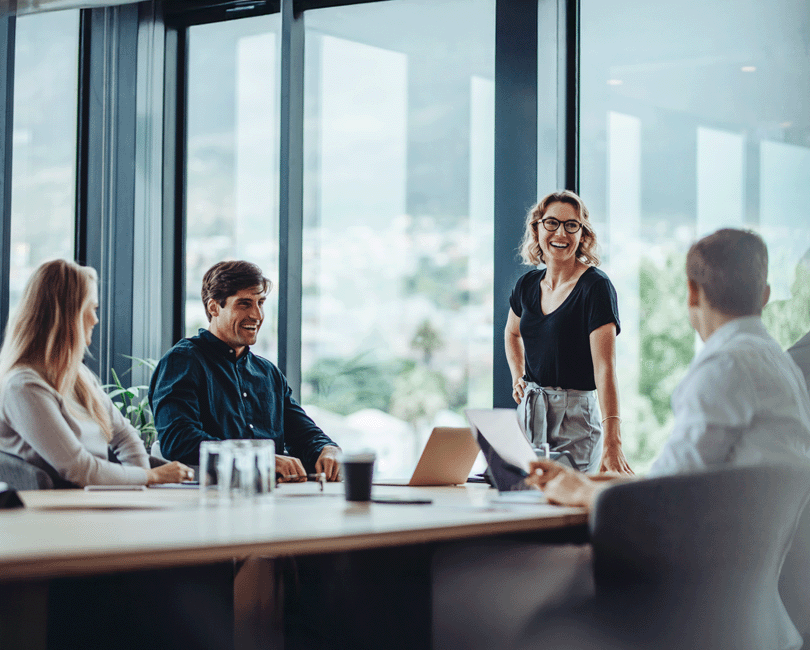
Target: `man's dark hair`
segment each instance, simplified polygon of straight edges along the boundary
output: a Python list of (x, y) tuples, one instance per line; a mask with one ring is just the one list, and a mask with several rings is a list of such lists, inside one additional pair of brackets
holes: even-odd
[(245, 261), (224, 261), (216, 264), (207, 271), (203, 278), (201, 296), (207, 318), (210, 322), (211, 318), (207, 305), (211, 299), (216, 300), (221, 307), (225, 306), (227, 298), (244, 289), (261, 286), (264, 293), (271, 291), (272, 282), (264, 276), (260, 268), (255, 264)]
[(701, 239), (691, 246), (687, 255), (686, 268), (687, 278), (703, 288), (706, 298), (712, 307), (725, 314), (735, 316), (759, 315), (762, 311), (764, 294), (767, 283), (768, 257), (766, 244), (760, 236), (750, 230), (722, 229)]

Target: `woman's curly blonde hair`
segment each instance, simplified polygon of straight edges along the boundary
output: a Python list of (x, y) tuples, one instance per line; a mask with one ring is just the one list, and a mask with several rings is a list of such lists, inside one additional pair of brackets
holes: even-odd
[(529, 212), (527, 216), (524, 234), (520, 247), (520, 255), (526, 265), (536, 266), (544, 262), (543, 254), (538, 242), (537, 229), (547, 210), (554, 203), (565, 203), (571, 205), (576, 211), (582, 222), (582, 233), (580, 243), (576, 252), (576, 258), (587, 265), (599, 266), (600, 260), (597, 250), (597, 244), (596, 235), (590, 223), (588, 210), (578, 195), (569, 190), (560, 190), (548, 194), (535, 205)]

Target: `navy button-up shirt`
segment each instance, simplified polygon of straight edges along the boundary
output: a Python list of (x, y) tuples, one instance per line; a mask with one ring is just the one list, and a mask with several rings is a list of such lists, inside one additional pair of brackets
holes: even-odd
[(208, 331), (200, 328), (198, 336), (181, 340), (161, 359), (152, 377), (149, 393), (149, 400), (154, 416), (161, 452), (165, 458), (193, 465), (199, 465), (199, 446), (202, 441), (238, 438), (270, 438), (275, 441), (277, 454), (286, 453), (300, 459), (310, 473), (323, 447), (335, 444), (312, 420), (295, 400), (284, 376), (273, 363), (246, 350), (238, 359), (233, 349)]

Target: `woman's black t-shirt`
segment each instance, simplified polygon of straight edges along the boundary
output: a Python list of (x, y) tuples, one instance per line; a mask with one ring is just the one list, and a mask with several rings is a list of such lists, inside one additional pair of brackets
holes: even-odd
[(596, 389), (589, 336), (595, 329), (612, 322), (616, 324), (617, 335), (620, 329), (616, 291), (606, 274), (595, 267), (590, 267), (583, 274), (565, 301), (554, 311), (546, 315), (541, 311), (541, 282), (546, 274), (546, 269), (529, 271), (518, 280), (510, 298), (511, 309), (520, 319), (520, 330), (524, 346), (526, 379), (542, 386), (581, 390), (592, 390)]

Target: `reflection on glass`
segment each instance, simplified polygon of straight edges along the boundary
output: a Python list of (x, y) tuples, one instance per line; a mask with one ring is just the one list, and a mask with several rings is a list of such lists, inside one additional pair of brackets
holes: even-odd
[(228, 259), (246, 259), (259, 265), (266, 276), (273, 280), (274, 287), (265, 305), (265, 318), (258, 341), (253, 350), (275, 362), (277, 353), (278, 260), (279, 116), (279, 79), (280, 15), (275, 15), (190, 27), (189, 34), (187, 206), (185, 336), (195, 335), (200, 327), (208, 327), (200, 296), (201, 281), (206, 270), (216, 262)]
[(306, 13), (304, 235), (302, 353), (302, 401), (315, 420), (345, 448), (372, 447), (377, 453), (377, 472), (382, 476), (408, 476), (431, 429), (435, 425), (466, 426), (463, 408), (492, 406), (493, 169), (494, 95), (494, 1), (404, 0), (311, 11)]
[(16, 29), (11, 208), (10, 309), (18, 303), (24, 285), (34, 268), (47, 259), (58, 257), (72, 259), (74, 255), (77, 116), (79, 11), (63, 11), (19, 17), (16, 22)]
[(731, 4), (644, 2), (628, 0), (607, 4), (598, 0), (582, 0), (581, 157), (581, 192), (597, 228), (608, 272), (617, 287), (622, 325), (617, 352), (625, 449), (637, 472), (644, 472), (673, 427), (669, 398), (695, 352), (696, 338), (686, 319), (684, 258), (690, 242), (721, 227), (747, 227), (759, 231), (769, 245), (772, 300), (762, 316), (773, 335), (787, 348), (810, 328), (810, 182), (810, 72), (806, 51), (807, 6), (799, 0), (780, 0), (764, 6), (734, 0)]

